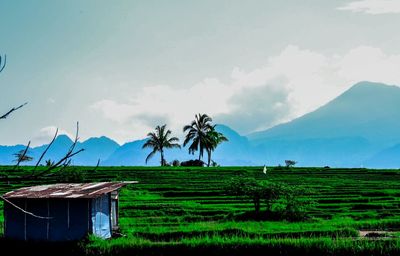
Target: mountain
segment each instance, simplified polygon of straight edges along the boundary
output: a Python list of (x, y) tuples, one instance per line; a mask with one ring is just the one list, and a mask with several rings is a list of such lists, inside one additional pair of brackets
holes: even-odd
[[(51, 146), (47, 152), (41, 163), (45, 165), (45, 161), (49, 159), (53, 161), (55, 161), (61, 159), (66, 154), (73, 143), (73, 141), (66, 135), (59, 135)], [(34, 160), (38, 160), (41, 155), (47, 147), (48, 145), (46, 144), (41, 146), (40, 146), (29, 149), (29, 155), (30, 155), (35, 159), (31, 162), (37, 162)], [(27, 164), (31, 164), (33, 163), (29, 163)]]
[(253, 165), (252, 158), (252, 150), (251, 146), (247, 137), (242, 136), (232, 129), (225, 125), (219, 124), (215, 127), (217, 131), (222, 133), (229, 140), (220, 144), (212, 155), (212, 159), (216, 162), (221, 165), (234, 165), (238, 166)]
[[(283, 164), (286, 159), (297, 160), (299, 166), (365, 167), (388, 168), (400, 168), (400, 87), (378, 83), (366, 82), (360, 82), (330, 102), (314, 111), (287, 123), (281, 124), (267, 130), (244, 136), (237, 133), (234, 129), (222, 124), (217, 125), (216, 129), (227, 137), (229, 141), (219, 145), (213, 154), (212, 159), (221, 165), (274, 165)], [(86, 150), (73, 158), (73, 165), (95, 165), (100, 158), (102, 166), (146, 166), (145, 159), (152, 149), (141, 149), (146, 139), (131, 141), (120, 146), (114, 141), (104, 136), (97, 138), (92, 138), (77, 144), (76, 149), (84, 148)], [(43, 160), (50, 159), (54, 160), (62, 158), (73, 143), (67, 135), (59, 135)], [(13, 164), (14, 158), (13, 154), (26, 147), (22, 145), (14, 146), (0, 146), (0, 165)], [(189, 155), (187, 148), (165, 150), (165, 158), (169, 163), (176, 159), (183, 161), (197, 158), (198, 154)], [(29, 154), (36, 160), (45, 149), (47, 144), (29, 149)], [(158, 153), (146, 164), (150, 166), (160, 164), (160, 157)], [(204, 161), (208, 158), (205, 152)]]
[[(74, 150), (85, 149), (84, 151), (73, 157), (72, 162), (75, 165), (96, 165), (99, 158), (102, 161), (106, 159), (120, 146), (114, 141), (104, 136), (99, 138), (91, 138), (83, 142), (78, 142)], [(53, 161), (56, 161), (64, 157), (74, 142), (66, 135), (59, 135), (49, 149), (42, 161), (41, 164), (45, 164), (45, 161), (49, 159)], [(12, 155), (21, 150), (25, 149), (26, 146), (22, 145), (18, 145), (14, 146), (0, 146), (0, 164), (5, 165), (14, 164), (13, 160), (16, 158)], [(36, 162), (47, 147), (49, 145), (47, 144), (41, 146), (30, 148), (27, 153), (35, 159), (31, 162), (21, 164), (36, 164)]]
[(27, 147), (23, 145), (16, 145), (14, 146), (0, 146), (0, 165), (6, 165), (15, 164), (15, 162), (12, 162), (16, 159), (15, 158), (13, 155), (14, 154), (21, 150), (23, 150)]
[(85, 150), (78, 154), (74, 159), (74, 163), (80, 165), (96, 165), (98, 160), (100, 159), (100, 163), (102, 163), (108, 159), (120, 146), (119, 144), (105, 136), (95, 138), (91, 138), (77, 145), (77, 149), (83, 148)]
[[(212, 155), (213, 160), (222, 165), (251, 165), (252, 163), (248, 158), (250, 151), (250, 145), (247, 138), (238, 134), (237, 132), (225, 125), (217, 125), (216, 130), (222, 133), (230, 140), (221, 144)], [(143, 144), (145, 143), (146, 139), (129, 142), (123, 145), (116, 150), (103, 164), (109, 166), (117, 165), (130, 166), (142, 166), (146, 165), (145, 160), (147, 156), (151, 151), (151, 149), (142, 149)], [(181, 149), (170, 149), (165, 151), (165, 157), (168, 162), (172, 162), (174, 159), (178, 159), (179, 161), (183, 161), (197, 158), (197, 154), (193, 155), (189, 155), (186, 147)], [(147, 165), (152, 166), (156, 166), (160, 165), (160, 157), (158, 153), (152, 158), (150, 159)]]
[(379, 168), (396, 169), (400, 168), (400, 143), (385, 149), (377, 153), (376, 154), (369, 158), (364, 162), (365, 166), (367, 166), (373, 168)]
[(273, 163), (281, 162), (285, 159), (291, 159), (298, 160), (300, 165), (322, 165), (345, 166), (353, 167), (363, 165), (365, 160), (381, 150), (400, 142), (400, 88), (379, 83), (365, 82), (360, 82), (327, 104), (315, 111), (287, 123), (279, 125), (267, 130), (255, 133), (249, 135), (250, 143), (268, 155), (268, 160)]
[(112, 153), (103, 163), (103, 165), (110, 166), (118, 165), (121, 166), (141, 166), (145, 165), (145, 159), (147, 155), (146, 154), (145, 150), (142, 150), (142, 147), (146, 140), (139, 140), (126, 143), (121, 146)]

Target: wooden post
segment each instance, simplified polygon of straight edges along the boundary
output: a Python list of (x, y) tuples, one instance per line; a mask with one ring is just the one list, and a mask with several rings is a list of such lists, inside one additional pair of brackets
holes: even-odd
[(88, 208), (87, 206), (88, 218), (88, 232), (91, 233), (90, 228), (90, 220), (91, 216), (90, 212), (91, 214), (90, 203), (90, 199), (87, 199), (87, 204)]
[(50, 209), (49, 200), (47, 200), (47, 218), (48, 216), (47, 220), (46, 235), (47, 240), (49, 240), (50, 223)]
[(99, 217), (100, 215), (99, 222), (99, 229), (101, 232), (102, 217), (102, 208), (103, 196), (101, 196), (100, 199), (100, 213)]
[[(27, 238), (27, 215), (25, 211), (24, 216), (24, 239), (26, 242)], [(27, 199), (25, 199), (24, 204), (24, 210), (27, 211)]]
[(8, 203), (4, 201), (3, 205), (4, 211), (4, 219), (3, 223), (4, 227), (4, 234), (7, 234), (7, 215), (8, 209), (7, 209), (8, 207), (6, 206)]
[(69, 230), (70, 228), (70, 202), (71, 201), (67, 200), (67, 226)]

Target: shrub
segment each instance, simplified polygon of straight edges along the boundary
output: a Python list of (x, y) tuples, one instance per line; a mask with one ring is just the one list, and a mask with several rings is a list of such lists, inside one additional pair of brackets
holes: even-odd
[(205, 163), (203, 161), (199, 160), (187, 160), (189, 161), (185, 161), (181, 162), (181, 166), (192, 166), (203, 167)]
[(179, 160), (175, 159), (174, 161), (173, 159), (172, 166), (177, 167), (181, 165)]
[(59, 173), (59, 177), (58, 177), (60, 182), (65, 182), (70, 183), (68, 182), (77, 183), (84, 182), (85, 178), (83, 173), (77, 169), (73, 168), (68, 169), (68, 168)]
[(282, 188), (283, 190), (282, 195), (284, 208), (282, 213), (287, 220), (292, 221), (298, 221), (303, 220), (307, 218), (307, 213), (314, 204), (314, 202), (309, 196), (311, 191), (302, 187), (296, 186), (286, 186)]
[(238, 196), (243, 196), (249, 198), (253, 202), (256, 215), (258, 215), (260, 211), (261, 204), (262, 200), (265, 204), (266, 213), (268, 214), (271, 213), (272, 206), (275, 201), (281, 196), (283, 184), (282, 186), (280, 183), (272, 183), (268, 181), (259, 181), (253, 178), (241, 177), (232, 179), (227, 185), (227, 193)]

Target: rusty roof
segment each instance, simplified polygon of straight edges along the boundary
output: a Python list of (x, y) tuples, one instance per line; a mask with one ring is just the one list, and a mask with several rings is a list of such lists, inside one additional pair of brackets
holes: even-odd
[(135, 181), (128, 182), (109, 182), (87, 183), (63, 183), (47, 185), (43, 185), (28, 187), (21, 188), (7, 193), (2, 196), (7, 199), (20, 198), (28, 198), (32, 199), (45, 198), (95, 198), (107, 193), (114, 191), (119, 189), (127, 184), (138, 183)]

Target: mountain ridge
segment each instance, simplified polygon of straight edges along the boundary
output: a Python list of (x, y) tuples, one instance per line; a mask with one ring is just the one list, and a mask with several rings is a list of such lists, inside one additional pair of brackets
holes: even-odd
[[(213, 160), (222, 165), (274, 165), (283, 164), (286, 159), (298, 160), (298, 165), (305, 166), (369, 167), (400, 167), (400, 162), (394, 159), (400, 147), (400, 127), (400, 87), (365, 81), (357, 83), (337, 97), (321, 107), (289, 122), (278, 125), (266, 130), (243, 136), (230, 127), (223, 124), (216, 125), (216, 129), (224, 134), (230, 140), (219, 145), (213, 154)], [(151, 149), (142, 149), (145, 138), (125, 143), (121, 145), (106, 136), (89, 138), (77, 144), (76, 149), (85, 148), (85, 151), (77, 155), (73, 160), (73, 164), (80, 165), (96, 165), (98, 158), (104, 166), (123, 165), (127, 166), (134, 165), (144, 166), (146, 157)], [(72, 144), (72, 139), (65, 135), (60, 135), (50, 149), (44, 160), (61, 158)], [(0, 164), (12, 164), (13, 158), (12, 154), (26, 147), (22, 145), (0, 146)], [(166, 158), (170, 163), (175, 159), (182, 161), (198, 157), (188, 154), (187, 148), (168, 150), (164, 153)], [(47, 145), (30, 148), (32, 155), (36, 160)], [(152, 165), (159, 165), (159, 156), (155, 155), (147, 164)]]

